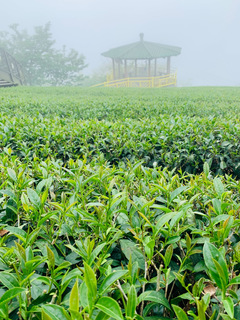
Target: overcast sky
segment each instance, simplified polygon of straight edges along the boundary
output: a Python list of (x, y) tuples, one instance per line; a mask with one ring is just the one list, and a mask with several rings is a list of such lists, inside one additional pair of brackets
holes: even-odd
[(2, 0), (1, 9), (0, 30), (7, 30), (10, 24), (19, 23), (20, 27), (32, 30), (34, 26), (43, 25), (50, 21), (52, 26), (51, 30), (58, 46), (64, 45), (75, 49), (84, 54), (89, 67), (86, 71), (88, 74), (100, 68), (106, 63), (107, 58), (102, 57), (101, 53), (115, 47), (134, 42), (139, 40), (139, 33), (144, 32), (144, 40), (165, 44), (179, 46), (183, 49), (181, 55), (172, 60), (178, 71), (178, 82), (179, 86), (194, 85), (227, 85), (240, 86), (240, 0), (123, 0), (119, 1), (109, 0)]

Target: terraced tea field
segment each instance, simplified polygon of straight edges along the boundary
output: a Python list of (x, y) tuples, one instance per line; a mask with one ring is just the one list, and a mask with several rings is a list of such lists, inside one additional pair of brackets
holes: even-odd
[(163, 90), (56, 88), (22, 88), (6, 88), (0, 91), (0, 172), (0, 319), (41, 319), (45, 320), (68, 319), (134, 319), (227, 320), (240, 319), (240, 278), (239, 195), (240, 159), (240, 125), (239, 121), (240, 101), (240, 88), (171, 88)]

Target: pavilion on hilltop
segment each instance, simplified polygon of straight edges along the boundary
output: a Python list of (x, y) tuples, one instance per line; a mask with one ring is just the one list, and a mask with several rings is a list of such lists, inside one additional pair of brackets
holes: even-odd
[[(139, 41), (112, 49), (101, 54), (104, 56), (112, 59), (112, 75), (101, 86), (114, 87), (155, 87), (172, 86), (176, 85), (176, 79), (177, 81), (176, 72), (171, 72), (171, 57), (179, 55), (181, 52), (181, 47), (172, 46), (151, 42), (145, 41), (143, 32), (142, 34), (141, 32)], [(160, 68), (159, 59), (166, 59), (165, 67), (161, 66), (161, 70)]]

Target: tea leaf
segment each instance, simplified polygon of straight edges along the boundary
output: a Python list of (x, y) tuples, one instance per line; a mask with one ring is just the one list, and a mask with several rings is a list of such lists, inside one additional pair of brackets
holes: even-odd
[(5, 304), (21, 293), (25, 292), (27, 290), (24, 288), (15, 287), (13, 288), (12, 288), (5, 292), (0, 298), (0, 307), (4, 304)]
[(158, 235), (162, 227), (170, 220), (176, 215), (176, 212), (169, 212), (169, 213), (162, 215), (157, 222), (156, 227), (156, 231), (154, 233), (155, 236)]
[(172, 305), (174, 311), (178, 319), (179, 320), (188, 320), (188, 316), (186, 314), (183, 309), (178, 306), (174, 305)]
[(128, 298), (126, 310), (126, 317), (134, 318), (135, 312), (136, 312), (137, 300), (137, 295), (136, 290), (134, 285), (133, 284), (130, 288), (128, 295)]
[(215, 189), (219, 197), (221, 198), (222, 194), (225, 192), (223, 184), (221, 180), (221, 179), (216, 177), (213, 181)]
[(19, 286), (18, 280), (17, 279), (15, 275), (6, 271), (2, 271), (1, 273), (0, 271), (0, 282), (9, 289), (11, 289)]
[(220, 313), (219, 315), (224, 319), (222, 320), (235, 320), (235, 318), (233, 318), (228, 315)]
[(78, 283), (78, 279), (76, 279), (76, 281), (71, 291), (70, 296), (69, 302), (70, 310), (75, 311), (79, 311), (79, 298)]
[(19, 254), (24, 261), (26, 261), (26, 254), (25, 250), (19, 243), (15, 242), (15, 244), (19, 253)]
[(101, 297), (98, 301), (96, 305), (96, 307), (114, 319), (119, 320), (123, 320), (123, 316), (120, 308), (117, 302), (113, 299), (109, 297)]
[(127, 240), (120, 240), (121, 249), (128, 260), (130, 260), (130, 256), (132, 260), (138, 262), (139, 269), (140, 268), (144, 270), (145, 268), (145, 260), (143, 255), (141, 251), (139, 250), (134, 242)]
[(96, 318), (95, 320), (106, 320), (110, 318), (110, 316), (105, 313), (103, 311), (99, 312), (99, 313)]
[(168, 309), (171, 310), (171, 308), (169, 304), (167, 299), (165, 298), (164, 294), (160, 291), (145, 291), (138, 297), (137, 304), (138, 304), (143, 301), (149, 301), (158, 303), (164, 306)]
[(9, 232), (10, 230), (10, 233), (15, 235), (18, 238), (24, 243), (26, 242), (27, 233), (23, 230), (17, 227), (7, 226), (6, 228)]
[(228, 286), (230, 286), (236, 284), (240, 284), (240, 275), (235, 277), (229, 282)]
[(53, 269), (55, 266), (55, 257), (53, 252), (47, 245), (46, 247), (47, 251), (47, 255), (48, 259), (49, 269)]
[(172, 244), (168, 246), (165, 253), (164, 257), (164, 261), (165, 267), (166, 268), (168, 267), (171, 261), (173, 253), (173, 246)]
[(8, 175), (9, 175), (12, 180), (17, 181), (17, 177), (15, 171), (13, 169), (9, 168), (7, 168)]
[(53, 320), (46, 312), (42, 309), (42, 320)]
[(206, 162), (204, 162), (203, 168), (205, 176), (208, 177), (210, 172), (209, 164)]
[[(82, 282), (79, 288), (80, 303), (83, 308), (84, 308), (88, 307), (89, 303), (88, 298), (88, 288), (85, 282)], [(91, 299), (90, 302), (91, 304)]]
[(33, 205), (37, 208), (39, 208), (41, 204), (41, 200), (37, 193), (36, 192), (36, 191), (30, 188), (27, 188), (27, 194), (29, 199)]
[[(203, 247), (203, 254), (205, 263), (213, 280), (215, 281), (219, 288), (222, 288), (222, 282), (221, 277), (223, 277), (224, 283), (227, 284), (228, 282), (228, 272), (226, 263), (224, 259), (221, 254), (215, 246), (210, 243), (206, 242), (205, 243)], [(219, 272), (217, 269), (216, 271), (216, 262), (218, 263), (222, 271), (220, 276)], [(216, 261), (214, 264), (214, 260)]]
[(58, 319), (65, 320), (71, 320), (71, 318), (64, 309), (63, 307), (56, 305), (46, 305), (42, 306), (42, 308), (43, 312), (44, 311), (46, 315), (50, 317), (50, 319), (55, 320), (60, 320)]
[(234, 303), (231, 297), (227, 297), (223, 300), (223, 304), (225, 309), (227, 313), (231, 319), (234, 318)]
[(98, 255), (106, 245), (106, 243), (102, 243), (93, 250), (88, 260), (89, 267), (90, 266), (91, 266)]
[(108, 275), (103, 281), (100, 287), (99, 286), (99, 291), (98, 291), (101, 296), (115, 281), (116, 281), (128, 273), (128, 270), (118, 270)]
[(84, 279), (88, 289), (88, 297), (89, 305), (92, 307), (95, 301), (97, 293), (97, 282), (96, 277), (94, 272), (88, 264), (84, 262)]
[(170, 198), (170, 202), (171, 202), (180, 194), (188, 188), (187, 186), (182, 186), (176, 189), (172, 192), (171, 191)]

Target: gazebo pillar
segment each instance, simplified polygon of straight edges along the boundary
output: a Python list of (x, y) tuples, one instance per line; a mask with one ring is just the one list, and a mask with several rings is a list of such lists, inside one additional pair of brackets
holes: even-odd
[(154, 75), (156, 78), (157, 72), (157, 60), (155, 57), (154, 66)]
[(124, 62), (124, 68), (125, 78), (129, 77), (128, 76), (127, 65), (127, 59), (125, 59)]
[(135, 77), (137, 77), (137, 59), (135, 59)]
[(116, 78), (115, 64), (115, 60), (116, 59), (112, 58), (112, 62), (113, 76), (113, 80), (117, 79)]
[(167, 74), (170, 74), (170, 69), (171, 57), (169, 57), (171, 56), (167, 57)]
[(151, 75), (151, 59), (148, 59), (148, 77), (152, 76)]
[(120, 69), (121, 71), (120, 64), (120, 58), (118, 61), (118, 78), (119, 80), (121, 76), (121, 72)]

